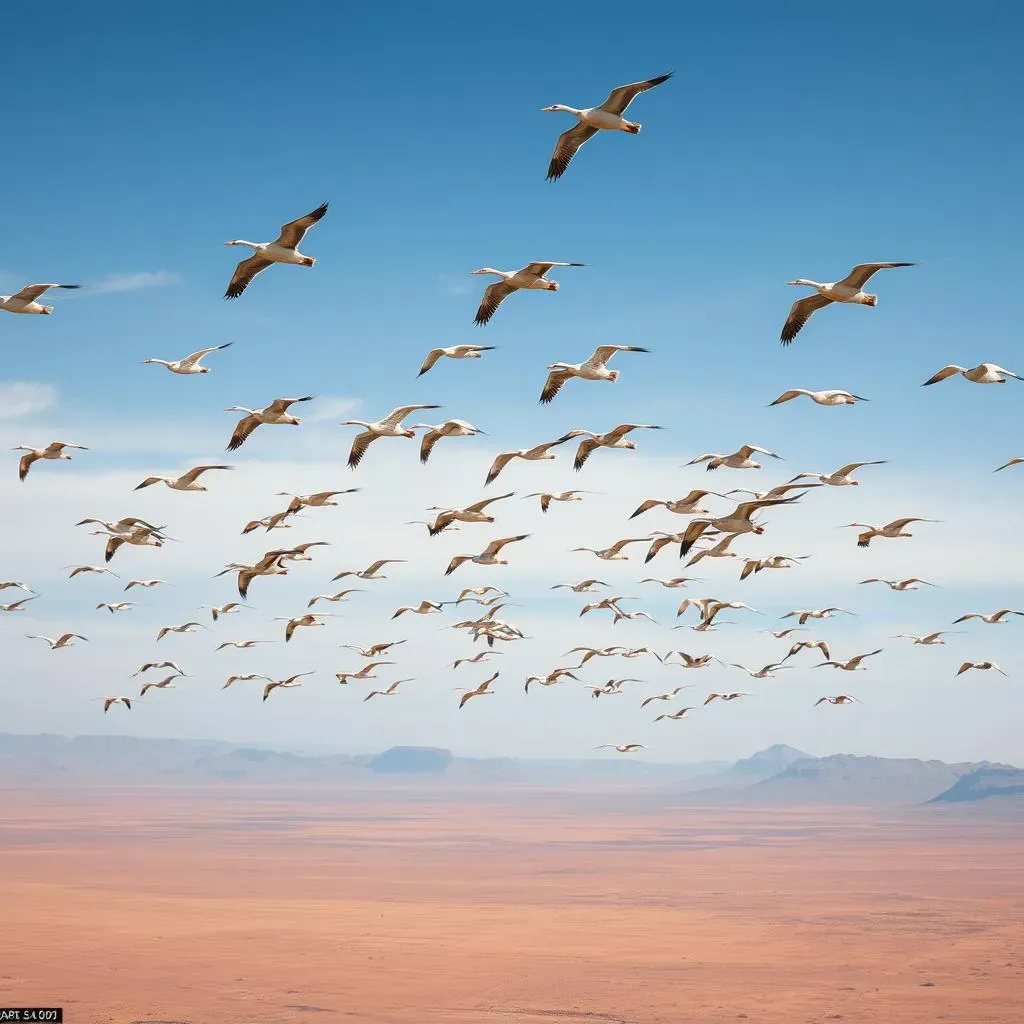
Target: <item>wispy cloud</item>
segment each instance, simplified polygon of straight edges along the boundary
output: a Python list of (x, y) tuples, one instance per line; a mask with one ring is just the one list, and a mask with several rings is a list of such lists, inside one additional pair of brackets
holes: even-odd
[(454, 297), (464, 296), (470, 293), (474, 287), (473, 283), (462, 277), (448, 274), (441, 274), (438, 279), (440, 287), (445, 294)]
[(45, 383), (26, 381), (12, 381), (8, 382), (0, 382), (0, 419), (13, 419), (48, 409), (56, 404), (58, 394), (55, 388)]
[(326, 395), (318, 396), (315, 407), (306, 413), (299, 412), (305, 421), (313, 423), (330, 421), (336, 418), (356, 411), (362, 404), (358, 398)]
[(181, 281), (181, 276), (171, 271), (161, 270), (150, 272), (111, 273), (90, 285), (88, 291), (94, 294), (98, 293), (107, 294), (136, 291), (140, 290), (177, 284)]

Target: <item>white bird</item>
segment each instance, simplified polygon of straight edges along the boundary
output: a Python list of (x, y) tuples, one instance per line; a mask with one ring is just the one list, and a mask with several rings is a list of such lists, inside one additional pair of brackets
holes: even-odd
[(914, 535), (906, 531), (906, 526), (916, 522), (934, 523), (938, 521), (916, 517), (907, 517), (895, 520), (881, 527), (876, 527), (861, 523), (850, 523), (841, 528), (857, 528), (864, 531), (857, 536), (857, 547), (867, 548), (873, 538), (909, 538)]
[(105, 714), (113, 704), (121, 703), (130, 711), (133, 703), (138, 703), (140, 699), (126, 696), (112, 696), (96, 699), (103, 700), (103, 710)]
[(574, 460), (573, 467), (575, 471), (580, 471), (592, 453), (600, 448), (607, 448), (637, 450), (636, 443), (626, 438), (626, 434), (637, 429), (652, 429), (659, 430), (664, 428), (658, 425), (623, 423), (604, 433), (593, 433), (585, 430), (573, 431), (578, 436), (587, 435), (579, 444)]
[(181, 675), (170, 675), (161, 680), (144, 682), (140, 690), (140, 697), (145, 695), (148, 690), (152, 688), (175, 688), (174, 681)]
[(193, 632), (197, 629), (207, 628), (198, 622), (189, 622), (182, 624), (161, 627), (156, 638), (157, 642), (169, 633), (182, 633)]
[(290, 618), (285, 616), (276, 616), (275, 621), (286, 621), (285, 634), (285, 642), (290, 641), (296, 629), (303, 627), (323, 627), (328, 625), (320, 620), (323, 617), (327, 617), (331, 613), (308, 613), (303, 615)]
[(326, 214), (328, 206), (326, 202), (308, 214), (282, 225), (279, 236), (272, 242), (255, 243), (240, 238), (223, 243), (228, 246), (243, 245), (255, 250), (253, 255), (239, 262), (223, 297), (230, 300), (239, 297), (255, 276), (274, 263), (292, 264), (313, 267), (316, 259), (299, 253), (297, 248), (309, 228), (315, 224)]
[(752, 518), (755, 513), (764, 508), (791, 504), (799, 500), (800, 494), (787, 498), (767, 498), (738, 503), (732, 512), (719, 517), (694, 519), (687, 527), (680, 548), (680, 557), (685, 556), (696, 542), (710, 529), (717, 530), (728, 535), (752, 533), (756, 535), (764, 534), (764, 526), (755, 523)]
[(379, 573), (380, 569), (389, 564), (396, 564), (408, 561), (404, 559), (380, 559), (370, 564), (366, 569), (359, 571), (343, 571), (332, 577), (332, 582), (350, 576), (355, 576), (361, 579), (368, 580), (377, 580), (389, 578)]
[(456, 600), (456, 604), (460, 603), (473, 597), (481, 597), (485, 595), (492, 594), (491, 601), (508, 596), (507, 592), (491, 585), (468, 588), (464, 588), (459, 594)]
[(675, 721), (684, 719), (685, 715), (690, 712), (698, 709), (694, 707), (683, 707), (672, 713), (663, 713), (657, 716), (653, 721), (658, 722), (664, 720), (671, 720)]
[(385, 690), (373, 690), (369, 692), (367, 696), (363, 698), (363, 702), (367, 702), (373, 697), (378, 695), (383, 696), (395, 695), (399, 686), (403, 683), (413, 681), (411, 678), (397, 680), (389, 685)]
[(236, 451), (244, 442), (261, 424), (276, 425), (301, 425), (301, 419), (288, 413), (290, 406), (296, 403), (314, 400), (314, 396), (310, 396), (276, 399), (264, 408), (256, 410), (245, 407), (230, 407), (224, 411), (241, 412), (246, 414), (237, 424), (227, 446), (227, 450)]
[(801, 396), (805, 396), (809, 398), (816, 404), (824, 406), (852, 405), (860, 401), (869, 401), (844, 390), (832, 390), (814, 391), (803, 389), (789, 389), (768, 405), (773, 406), (790, 401)]
[(683, 587), (692, 582), (703, 581), (702, 578), (684, 577), (679, 577), (667, 580), (648, 578), (641, 580), (640, 583), (653, 583), (658, 584), (667, 589)]
[(444, 606), (450, 603), (445, 601), (438, 602), (427, 600), (423, 600), (416, 606), (404, 606), (397, 609), (391, 617), (393, 619), (397, 618), (406, 613), (411, 613), (423, 615), (442, 612)]
[(741, 581), (745, 579), (752, 574), (758, 573), (766, 569), (787, 569), (810, 557), (809, 555), (799, 556), (788, 556), (778, 554), (760, 559), (745, 559), (744, 564), (739, 577)]
[(169, 668), (173, 670), (178, 674), (183, 676), (186, 675), (177, 664), (171, 661), (164, 661), (156, 663), (145, 663), (133, 674), (133, 678), (143, 674), (147, 671), (154, 669)]
[(142, 364), (155, 364), (163, 366), (171, 372), (178, 374), (205, 374), (210, 372), (211, 368), (201, 365), (201, 360), (207, 355), (231, 346), (232, 342), (222, 344), (196, 351), (179, 360), (171, 361), (153, 358), (144, 359)]
[(811, 473), (801, 473), (791, 479), (790, 484), (804, 479), (813, 479), (830, 486), (859, 486), (861, 482), (852, 478), (851, 474), (860, 468), (871, 465), (886, 464), (887, 460), (873, 460), (875, 461), (858, 462), (846, 465), (829, 474)]
[(319, 594), (312, 597), (307, 604), (307, 608), (311, 608), (318, 602), (323, 601), (336, 603), (345, 601), (348, 594), (365, 591), (355, 588), (347, 588), (332, 594)]
[(852, 702), (856, 702), (858, 699), (846, 694), (834, 696), (824, 696), (818, 699), (814, 705), (815, 707), (825, 702), (835, 705), (841, 705)]
[(541, 511), (545, 513), (548, 512), (551, 502), (559, 502), (582, 501), (582, 495), (595, 493), (590, 491), (589, 490), (568, 490), (560, 492), (534, 492), (523, 497), (526, 499), (535, 498), (539, 498)]
[(233, 470), (234, 467), (225, 465), (202, 465), (194, 467), (178, 477), (164, 476), (149, 476), (133, 489), (138, 490), (159, 483), (164, 483), (168, 488), (183, 491), (205, 491), (209, 489), (198, 482), (200, 476), (210, 470)]
[(1009, 675), (995, 663), (991, 661), (964, 661), (961, 665), (956, 674), (957, 676), (971, 669), (978, 670), (994, 670), (1005, 676)]
[(467, 702), (472, 698), (477, 696), (493, 694), (494, 691), (489, 689), (494, 680), (498, 678), (500, 672), (496, 672), (486, 679), (474, 689), (458, 688), (464, 691), (459, 703), (459, 709), (462, 709)]
[(290, 492), (275, 492), (277, 496), (286, 496), (292, 499), (286, 511), (290, 514), (295, 514), (305, 507), (337, 507), (339, 503), (330, 499), (341, 495), (355, 493), (362, 489), (358, 487), (339, 490), (317, 492), (307, 495), (297, 495)]
[(82, 450), (90, 450), (84, 446), (58, 441), (54, 441), (42, 449), (24, 445), (16, 446), (10, 450), (17, 451), (24, 451), (28, 453), (19, 459), (19, 478), (21, 482), (25, 480), (33, 463), (38, 460), (71, 460), (72, 456), (66, 454), (64, 450), (68, 448)]
[(446, 437), (471, 437), (486, 433), (465, 420), (457, 419), (451, 419), (437, 425), (423, 424), (413, 424), (410, 430), (423, 429), (427, 431), (421, 439), (420, 452), (420, 458), (421, 464), (426, 464), (434, 447), (439, 440)]
[(463, 664), (474, 664), (482, 662), (493, 656), (500, 655), (502, 652), (490, 650), (483, 650), (472, 656), (456, 659), (450, 667), (454, 670)]
[(760, 632), (767, 632), (774, 636), (777, 639), (782, 639), (787, 637), (793, 633), (800, 631), (805, 631), (798, 627), (792, 627), (782, 630), (763, 630)]
[(264, 517), (265, 518), (250, 521), (245, 524), (241, 532), (244, 536), (260, 528), (264, 528), (265, 532), (269, 532), (274, 529), (291, 528), (291, 524), (284, 521), (295, 513), (287, 509), (286, 510)]
[(573, 653), (582, 653), (582, 657), (577, 669), (582, 667), (590, 660), (595, 657), (607, 657), (614, 656), (623, 652), (626, 648), (619, 646), (611, 646), (603, 648), (596, 648), (584, 646), (579, 646), (571, 649), (562, 656), (566, 657)]
[(160, 585), (168, 585), (166, 580), (159, 579), (147, 579), (143, 580), (132, 580), (128, 582), (124, 588), (125, 592), (135, 586), (146, 588), (151, 588)]
[(533, 683), (546, 687), (552, 686), (556, 684), (563, 678), (568, 678), (576, 681), (580, 681), (571, 668), (559, 667), (544, 677), (533, 675), (526, 678), (524, 691), (528, 693), (530, 685)]
[(11, 295), (0, 295), (0, 310), (20, 314), (40, 314), (47, 315), (52, 314), (54, 307), (34, 301), (46, 291), (51, 288), (64, 289), (79, 289), (80, 285), (47, 283), (27, 285), (17, 292)]
[(264, 685), (262, 700), (265, 702), (272, 691), (277, 688), (291, 688), (303, 685), (297, 681), (302, 677), (314, 674), (313, 670), (308, 672), (299, 673), (282, 680), (271, 680)]
[(803, 625), (810, 619), (814, 619), (818, 620), (822, 619), (829, 618), (836, 613), (843, 613), (853, 615), (853, 613), (841, 608), (832, 606), (821, 609), (811, 610), (793, 610), (780, 617), (784, 619), (792, 617), (797, 617), (799, 625)]
[(236, 613), (246, 607), (239, 602), (232, 601), (220, 606), (201, 605), (200, 609), (209, 609), (211, 612), (211, 617), (215, 622), (223, 615)]
[(664, 507), (667, 511), (680, 515), (703, 514), (708, 511), (700, 506), (701, 500), (708, 495), (725, 496), (714, 492), (702, 489), (692, 489), (688, 494), (675, 500), (647, 499), (631, 514), (629, 518), (634, 518), (656, 507)]
[(377, 677), (373, 671), (376, 667), (380, 667), (386, 665), (392, 665), (395, 663), (388, 661), (369, 661), (355, 672), (340, 672), (335, 674), (338, 682), (342, 685), (347, 685), (349, 679), (363, 680)]
[(482, 565), (504, 565), (508, 564), (507, 560), (497, 557), (502, 549), (509, 544), (527, 539), (530, 535), (526, 534), (497, 539), (489, 543), (482, 553), (471, 555), (457, 555), (452, 558), (444, 574), (449, 575), (464, 563), (469, 562)]
[(494, 275), (500, 279), (489, 285), (485, 290), (474, 321), (478, 326), (486, 324), (492, 317), (500, 304), (510, 295), (517, 290), (541, 290), (558, 291), (560, 286), (557, 281), (547, 279), (545, 275), (554, 267), (582, 266), (585, 264), (573, 262), (535, 261), (516, 271), (503, 271), (485, 267), (472, 271), (471, 275)]
[(637, 95), (661, 84), (671, 78), (673, 73), (669, 72), (651, 79), (614, 88), (599, 107), (578, 109), (560, 104), (542, 108), (542, 112), (566, 112), (575, 116), (578, 123), (559, 136), (549, 165), (546, 180), (553, 181), (562, 176), (580, 147), (600, 130), (618, 130), (634, 135), (640, 133), (641, 125), (627, 120), (621, 117)]
[[(670, 651), (665, 654), (664, 665), (674, 664), (684, 669), (701, 669), (706, 667), (713, 661), (718, 661), (720, 660), (709, 654), (697, 656), (692, 656), (685, 652), (681, 651)], [(674, 653), (680, 657), (681, 661), (677, 663), (668, 662), (668, 658)]]
[(381, 437), (399, 437), (412, 438), (416, 436), (414, 430), (403, 426), (402, 421), (414, 411), (440, 408), (440, 406), (431, 404), (413, 404), (396, 408), (379, 421), (371, 422), (355, 419), (341, 421), (340, 425), (354, 425), (366, 428), (354, 438), (348, 461), (349, 468), (354, 469), (359, 465), (371, 443)]
[(874, 651), (857, 655), (845, 661), (839, 661), (830, 659), (820, 663), (813, 667), (832, 667), (845, 671), (866, 670), (862, 663), (863, 660), (882, 652), (881, 648)]
[(97, 610), (105, 608), (112, 613), (128, 610), (136, 605), (134, 602), (122, 601), (116, 602), (101, 602), (96, 607)]
[(752, 669), (738, 663), (731, 663), (731, 667), (736, 667), (741, 669), (753, 678), (761, 679), (770, 678), (774, 678), (774, 673), (778, 670), (793, 667), (778, 663), (767, 664), (758, 669)]
[(23, 606), (28, 602), (37, 599), (38, 595), (33, 595), (10, 603), (0, 604), (0, 612), (7, 613), (22, 611), (24, 610)]
[(587, 593), (594, 592), (596, 586), (608, 586), (606, 582), (595, 579), (588, 579), (573, 583), (563, 583), (554, 585), (549, 589), (555, 589), (566, 588), (571, 590), (575, 593)]
[(387, 652), (390, 648), (408, 642), (403, 638), (402, 640), (387, 642), (380, 642), (365, 648), (349, 644), (344, 644), (338, 646), (355, 651), (362, 657), (367, 658), (373, 658)]
[(675, 697), (685, 688), (691, 688), (687, 683), (676, 687), (672, 690), (666, 693), (652, 695), (647, 697), (641, 702), (640, 707), (642, 709), (654, 701), (667, 701), (671, 700)]
[(602, 560), (628, 560), (628, 555), (623, 553), (623, 549), (629, 544), (647, 542), (649, 537), (642, 538), (626, 538), (617, 541), (612, 545), (604, 549), (595, 549), (588, 547), (579, 547), (569, 550), (573, 552), (589, 552), (594, 554)]
[(781, 333), (780, 340), (784, 346), (789, 344), (814, 312), (834, 302), (861, 304), (874, 307), (877, 303), (877, 296), (863, 291), (863, 287), (878, 270), (915, 265), (907, 262), (860, 263), (842, 280), (832, 283), (820, 283), (805, 279), (790, 280), (789, 285), (815, 288), (816, 294), (809, 295), (794, 302)]
[(1024, 464), (1024, 457), (1014, 457), (993, 471), (997, 472), (1017, 465)]
[(707, 453), (696, 457), (685, 465), (689, 466), (707, 462), (707, 471), (713, 471), (722, 466), (737, 469), (758, 469), (763, 468), (762, 464), (752, 459), (753, 453), (761, 453), (776, 459), (782, 459), (777, 454), (765, 448), (755, 445), (745, 444), (734, 453), (728, 454)]
[(586, 604), (580, 612), (578, 617), (583, 617), (592, 611), (599, 610), (613, 610), (617, 609), (618, 602), (625, 600), (637, 600), (637, 598), (622, 596), (610, 596), (602, 599), (596, 602)]
[(607, 364), (617, 352), (632, 352), (649, 353), (648, 349), (639, 346), (623, 345), (604, 345), (598, 347), (586, 361), (575, 364), (560, 362), (549, 364), (548, 368), (549, 372), (539, 400), (543, 404), (550, 403), (567, 381), (575, 377), (586, 380), (615, 382), (619, 379), (620, 371), (608, 369)]
[(1006, 616), (1012, 615), (1019, 616), (1024, 616), (1024, 611), (1005, 608), (989, 614), (979, 613), (975, 612), (967, 613), (954, 620), (954, 624), (970, 620), (976, 618), (988, 624), (1005, 624), (1006, 620)]
[(726, 693), (712, 692), (708, 696), (704, 703), (705, 707), (716, 699), (720, 699), (724, 701), (731, 701), (752, 694), (741, 692), (730, 692)]
[(259, 673), (248, 673), (246, 674), (229, 676), (227, 680), (221, 688), (225, 689), (232, 685), (235, 681), (251, 681), (256, 679), (260, 679), (268, 681), (273, 681), (266, 675)]
[(249, 639), (247, 640), (221, 642), (215, 649), (217, 651), (231, 647), (237, 649), (251, 649), (258, 644), (265, 643), (270, 643), (275, 642), (270, 640)]
[(486, 498), (462, 508), (449, 508), (445, 509), (435, 506), (428, 510), (437, 512), (433, 523), (427, 523), (429, 536), (436, 536), (458, 523), (493, 523), (496, 519), (485, 511), (490, 504), (513, 496), (514, 492), (509, 492), (502, 495)]
[(65, 633), (54, 639), (39, 635), (27, 635), (27, 638), (40, 639), (49, 644), (51, 650), (63, 649), (74, 645), (75, 639), (88, 642), (88, 638), (75, 633)]
[(937, 585), (916, 577), (899, 580), (892, 580), (881, 578), (870, 578), (860, 581), (860, 584), (881, 583), (887, 586), (893, 591), (900, 592), (920, 589), (914, 584), (920, 584), (932, 587), (937, 587)]
[(613, 749), (620, 753), (626, 753), (648, 749), (645, 745), (637, 743), (629, 743), (620, 745), (610, 744), (602, 744), (593, 749)]
[(903, 634), (896, 635), (894, 638), (907, 638), (912, 640), (914, 645), (944, 645), (945, 641), (940, 638), (950, 631), (938, 631), (922, 636)]
[(510, 461), (518, 458), (529, 461), (555, 460), (556, 456), (551, 449), (573, 438), (581, 435), (584, 431), (574, 430), (552, 441), (543, 443), (528, 449), (520, 449), (499, 453), (495, 458), (488, 471), (485, 481), (485, 485), (492, 483)]
[(994, 383), (1005, 383), (1008, 378), (1024, 380), (1020, 375), (992, 363), (982, 363), (972, 368), (961, 367), (955, 364), (946, 365), (921, 385), (928, 386), (958, 374), (971, 382), (983, 384)]
[(784, 660), (787, 660), (803, 650), (811, 650), (816, 649), (820, 650), (826, 659), (830, 659), (830, 650), (827, 641), (823, 640), (814, 640), (810, 641), (798, 641), (792, 645)]
[(442, 358), (465, 359), (469, 358), (476, 359), (482, 358), (482, 352), (494, 350), (496, 346), (488, 346), (469, 344), (462, 344), (454, 346), (434, 348), (427, 354), (417, 376), (421, 376), (427, 372)]

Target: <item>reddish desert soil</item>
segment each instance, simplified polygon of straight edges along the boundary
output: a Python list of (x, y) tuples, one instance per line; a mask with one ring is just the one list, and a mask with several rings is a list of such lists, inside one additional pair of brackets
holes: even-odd
[(238, 786), (188, 791), (160, 788), (84, 788), (76, 793), (0, 791), (0, 1005), (63, 1005), (67, 1022), (289, 1024), (333, 1021), (408, 1024), (708, 1024), (745, 1019), (760, 1024), (840, 1021), (885, 1024), (1024, 1022), (1024, 882), (1021, 819), (1002, 821), (935, 810), (884, 813), (833, 809), (711, 810), (570, 793), (444, 793), (387, 788), (361, 793), (254, 791)]

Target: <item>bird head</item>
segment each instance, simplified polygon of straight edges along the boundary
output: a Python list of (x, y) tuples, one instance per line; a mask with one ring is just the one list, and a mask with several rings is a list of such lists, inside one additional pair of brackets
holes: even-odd
[(290, 425), (295, 425), (297, 426), (301, 424), (301, 418), (294, 416), (290, 415), (283, 418), (280, 422)]
[(54, 307), (49, 305), (45, 305), (41, 307), (42, 314), (48, 315), (53, 313)]
[(558, 282), (553, 280), (546, 282), (546, 286), (547, 290), (558, 291), (560, 286)]
[(198, 372), (203, 374), (211, 372), (210, 371), (210, 367), (201, 366), (198, 368)]
[(637, 446), (635, 442), (630, 440), (626, 440), (623, 446), (626, 448), (636, 450)]
[(608, 380), (614, 382), (618, 380), (620, 375), (620, 370), (610, 370)]

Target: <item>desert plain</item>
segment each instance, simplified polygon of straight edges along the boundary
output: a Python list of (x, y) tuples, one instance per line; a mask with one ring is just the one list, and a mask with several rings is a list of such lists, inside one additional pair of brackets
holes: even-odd
[(761, 1024), (924, 1024), (1008, 1024), (1024, 1020), (1024, 872), (1022, 820), (958, 808), (701, 807), (664, 793), (472, 787), (453, 792), (439, 786), (395, 783), (366, 787), (102, 785), (0, 790), (0, 1005), (63, 1006), (69, 1023), (292, 1024), (558, 1024), (572, 1021), (635, 1024), (714, 1024), (747, 1020)]

